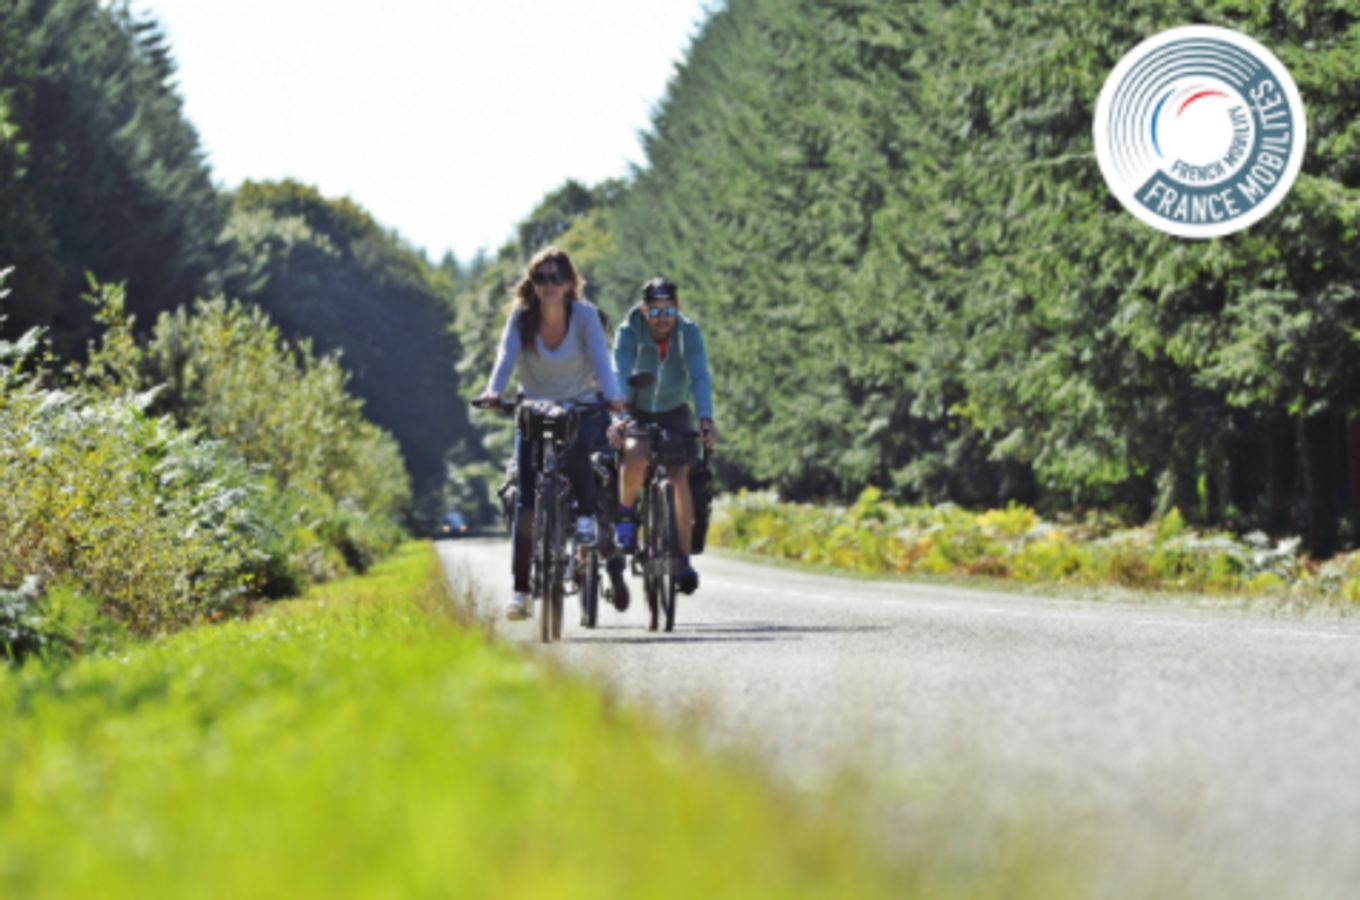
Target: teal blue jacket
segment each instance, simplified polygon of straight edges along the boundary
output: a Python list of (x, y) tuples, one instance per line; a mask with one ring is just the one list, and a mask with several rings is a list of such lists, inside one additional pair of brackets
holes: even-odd
[[(670, 338), (666, 360), (661, 361), (659, 349), (648, 326), (640, 304), (630, 311), (616, 332), (613, 350), (615, 371), (620, 386), (626, 393), (630, 406), (649, 412), (664, 412), (678, 407), (693, 398), (699, 419), (713, 419), (712, 382), (700, 327), (696, 322), (680, 315)], [(654, 386), (640, 390), (626, 386), (629, 376), (636, 372), (650, 372), (658, 376)]]

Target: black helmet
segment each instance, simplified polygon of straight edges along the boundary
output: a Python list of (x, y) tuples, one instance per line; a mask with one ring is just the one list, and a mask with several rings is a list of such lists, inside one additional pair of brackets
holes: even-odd
[(660, 300), (678, 300), (678, 291), (676, 285), (671, 281), (661, 276), (657, 276), (644, 283), (641, 290), (643, 301)]

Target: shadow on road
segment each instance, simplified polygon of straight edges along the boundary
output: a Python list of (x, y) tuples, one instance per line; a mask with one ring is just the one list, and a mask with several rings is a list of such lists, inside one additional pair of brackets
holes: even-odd
[(683, 629), (715, 634), (786, 634), (849, 633), (864, 633), (879, 632), (887, 630), (884, 626), (861, 625), (857, 626), (784, 624), (760, 621), (752, 622), (729, 622), (699, 623), (680, 625)]
[(579, 644), (627, 645), (638, 644), (656, 644), (673, 643), (678, 644), (751, 642), (771, 642), (788, 639), (775, 636), (719, 636), (655, 633), (647, 632), (645, 636), (619, 636), (615, 637), (591, 635), (585, 636), (572, 636), (569, 642)]
[(747, 622), (679, 624), (676, 632), (637, 635), (633, 627), (627, 627), (630, 636), (604, 634), (612, 630), (624, 630), (625, 626), (607, 626), (587, 635), (574, 635), (571, 640), (576, 643), (613, 644), (698, 643), (746, 642), (766, 642), (800, 640), (804, 635), (834, 633), (856, 633), (885, 631), (882, 626), (858, 626), (792, 625), (758, 621)]

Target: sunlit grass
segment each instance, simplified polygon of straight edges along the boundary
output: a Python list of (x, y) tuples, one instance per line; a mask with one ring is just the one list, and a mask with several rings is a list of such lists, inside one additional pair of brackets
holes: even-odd
[(551, 671), (458, 625), (443, 592), (436, 558), (427, 545), (410, 545), (365, 577), (327, 585), (254, 620), (197, 628), (152, 644), (46, 671), (38, 665), (0, 675), (0, 897), (156, 897), (855, 896), (1055, 896), (1055, 884), (1067, 885), (1065, 870), (1028, 857), (961, 880), (957, 871), (935, 869), (928, 853), (888, 862), (846, 818), (812, 814), (757, 773), (701, 752), (695, 739), (663, 731), (634, 712), (620, 711), (596, 688)]

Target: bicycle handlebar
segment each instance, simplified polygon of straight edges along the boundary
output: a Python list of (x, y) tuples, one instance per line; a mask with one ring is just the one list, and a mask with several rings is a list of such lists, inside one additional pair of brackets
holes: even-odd
[(608, 403), (591, 401), (568, 401), (532, 400), (520, 394), (509, 400), (501, 397), (492, 398), (478, 397), (469, 402), (475, 408), (499, 411), (509, 414), (522, 407), (531, 408), (539, 404), (549, 404), (569, 412), (598, 412), (608, 408)]

